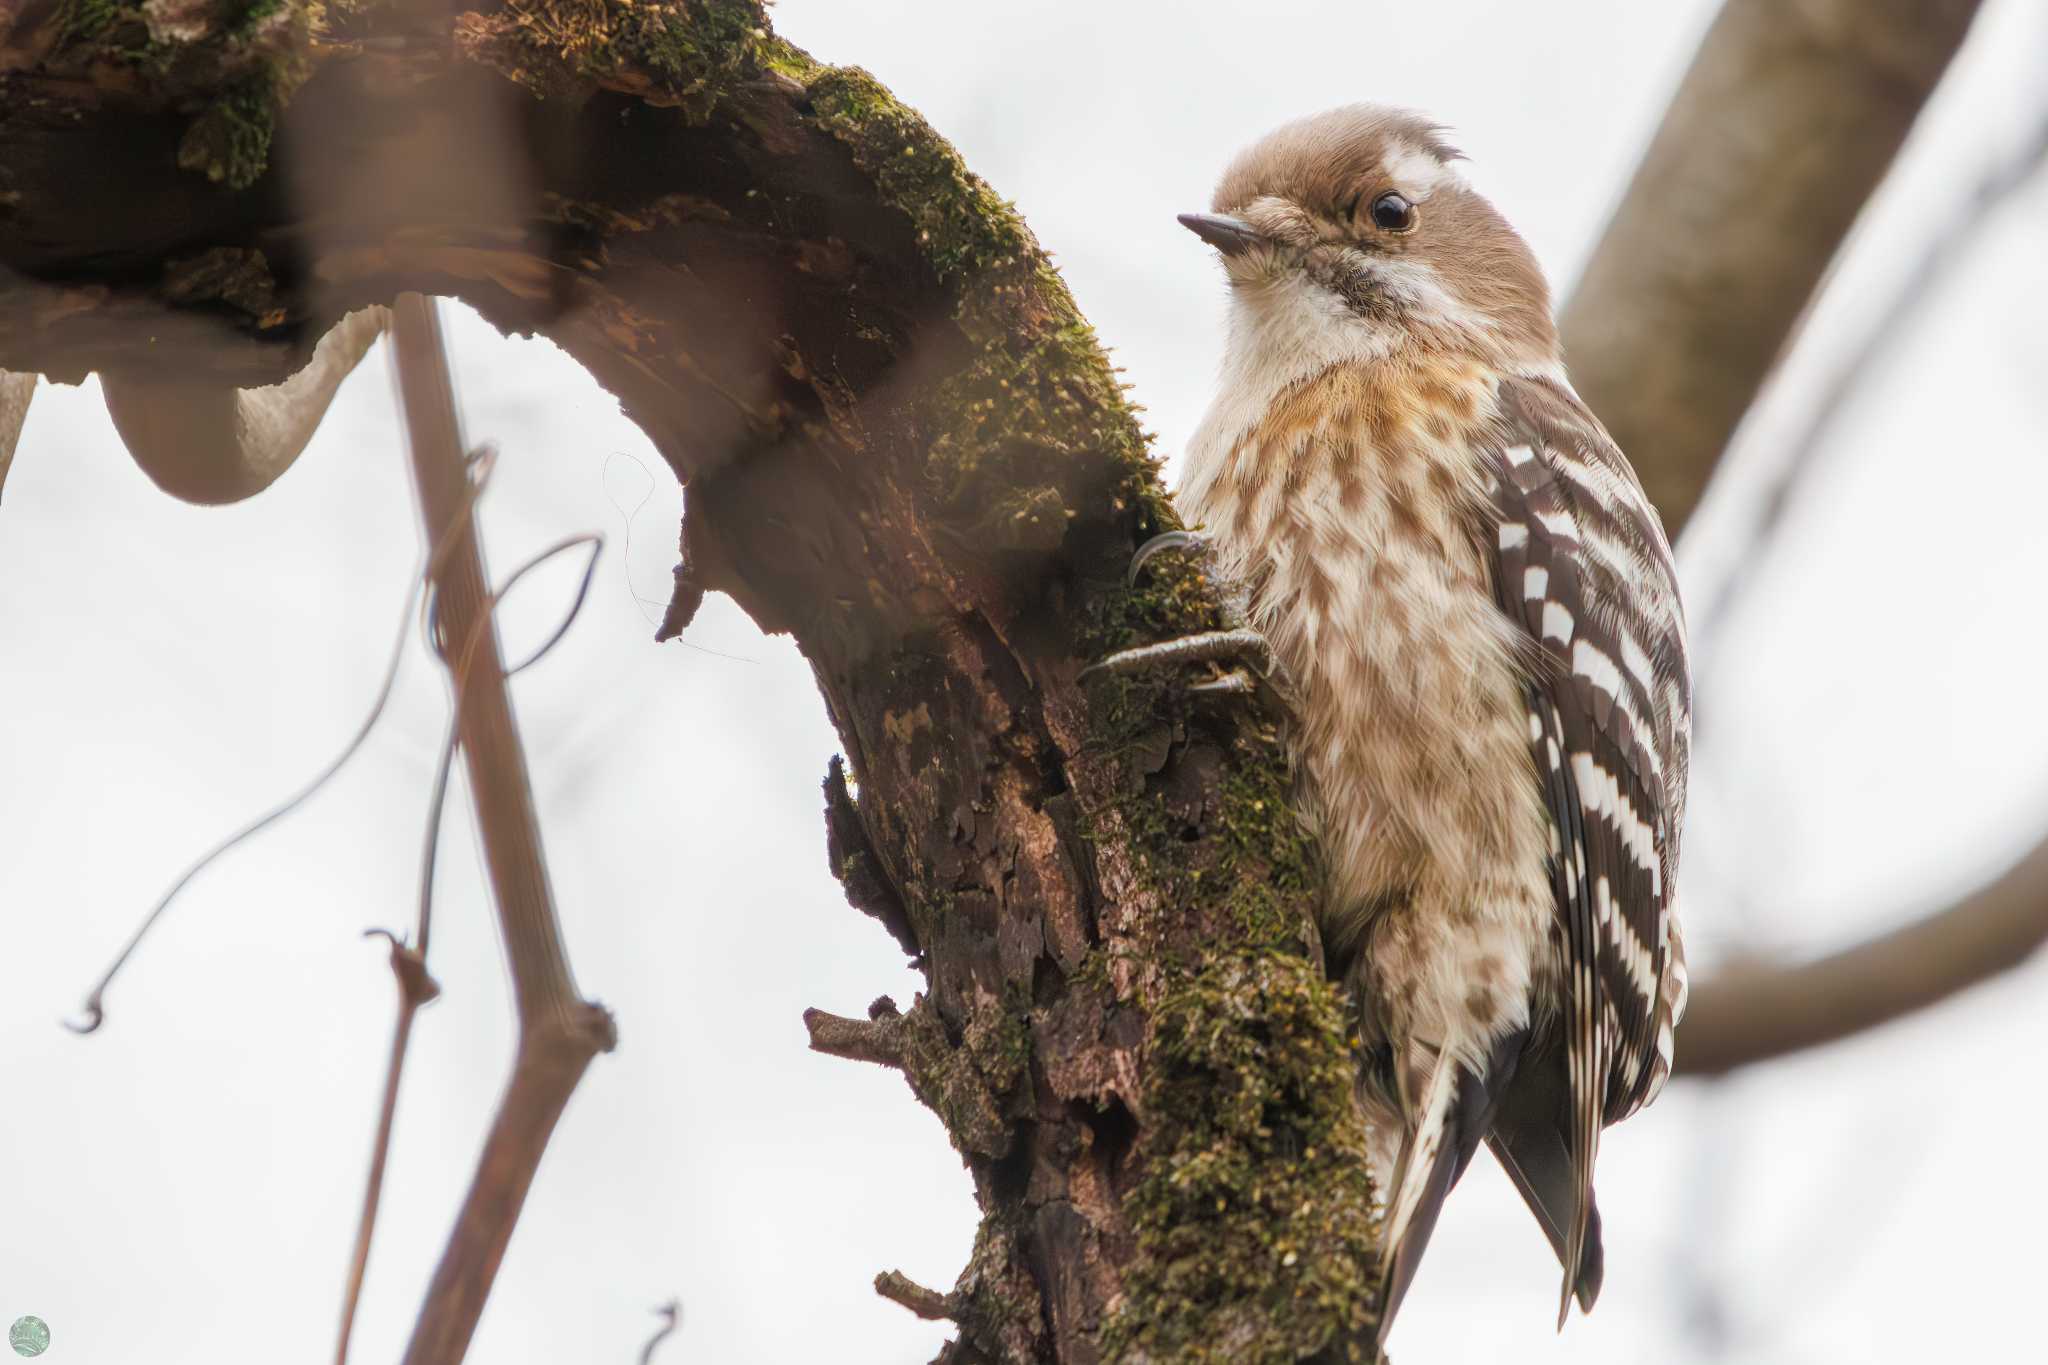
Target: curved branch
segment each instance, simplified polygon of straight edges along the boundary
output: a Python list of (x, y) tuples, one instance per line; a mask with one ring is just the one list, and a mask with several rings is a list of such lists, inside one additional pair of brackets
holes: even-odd
[(1844, 237), (1881, 181), (1970, 26), (1980, 0), (1935, 0), (1874, 5), (1865, 0), (1725, 0), (1562, 315), (1561, 326), (1574, 381), (1634, 462), (1673, 539), (1690, 516), (1727, 443), (1792, 335)]
[[(834, 871), (910, 939), (928, 987), (895, 1036), (918, 1093), (947, 1123), (985, 1214), (972, 1257), (949, 1296), (961, 1340), (944, 1358), (1015, 1362), (1190, 1359), (1224, 1341), (1243, 1359), (1308, 1359), (1372, 1330), (1380, 1253), (1344, 1008), (1316, 957), (1314, 859), (1293, 818), (1277, 720), (1247, 701), (1197, 698), (1163, 678), (1082, 677), (1088, 663), (1131, 641), (1217, 627), (1215, 590), (1191, 569), (1126, 581), (1134, 545), (1173, 523), (1146, 440), (1109, 360), (1028, 228), (923, 120), (862, 71), (824, 66), (774, 36), (758, 0), (538, 1), (456, 17), (452, 43), (406, 6), (329, 6), (269, 145), (291, 165), (204, 182), (177, 164), (193, 93), (149, 90), (154, 65), (50, 65), (0, 31), (0, 181), (20, 195), (0, 221), (0, 362), (67, 378), (108, 369), (241, 388), (281, 379), (342, 310), (414, 291), (461, 297), (504, 330), (541, 331), (589, 367), (686, 481), (683, 596), (724, 591), (766, 629), (789, 632), (811, 665), (847, 757), (833, 812)], [(499, 196), (475, 194), (477, 164), (503, 157), (513, 171)], [(443, 1279), (444, 1295), (472, 1322), (480, 1286)], [(539, 1147), (489, 1149), (524, 1173)], [(544, 1133), (555, 1112), (533, 1106), (516, 1131)]]
[(1709, 1077), (1849, 1037), (1940, 1002), (2024, 963), (2048, 941), (2048, 839), (2042, 840), (1999, 878), (1951, 907), (1872, 940), (1805, 964), (1731, 968), (1697, 986), (1677, 1038), (1676, 1075)]
[(256, 389), (156, 377), (140, 369), (110, 369), (102, 375), (103, 395), (116, 429), (136, 463), (165, 493), (198, 504), (229, 504), (260, 493), (289, 468), (310, 441), (338, 389), (389, 324), (388, 309), (374, 305), (346, 315), (322, 337), (305, 366), (280, 383)]

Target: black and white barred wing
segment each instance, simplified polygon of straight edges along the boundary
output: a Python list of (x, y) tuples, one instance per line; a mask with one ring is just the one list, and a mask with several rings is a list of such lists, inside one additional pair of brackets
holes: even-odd
[(1686, 790), (1691, 702), (1682, 610), (1671, 553), (1660, 523), (1620, 450), (1569, 390), (1546, 379), (1504, 382), (1500, 399), (1508, 431), (1498, 467), (1497, 596), (1535, 645), (1530, 739), (1559, 837), (1558, 906), (1570, 972), (1593, 987), (1574, 1007), (1591, 1013), (1568, 1032), (1590, 1025), (1600, 1044), (1604, 1121), (1617, 1121), (1651, 1098), (1667, 1073), (1676, 993), (1666, 982), (1676, 965), (1673, 887)]
[(1554, 830), (1553, 881), (1561, 964), (1565, 1094), (1559, 1106), (1577, 1206), (1550, 1210), (1562, 1223), (1568, 1283), (1580, 1264), (1591, 1205), (1591, 1168), (1601, 1125), (1618, 1121), (1654, 1097), (1669, 1072), (1673, 1029), (1683, 1005), (1684, 976), (1673, 894), (1689, 749), (1690, 693), (1682, 611), (1670, 551), (1659, 522), (1620, 451), (1567, 387), (1542, 378), (1503, 382), (1500, 396), (1505, 428), (1497, 465), (1496, 594), (1502, 609), (1525, 630), (1530, 657), (1529, 738)]
[(1535, 1045), (1564, 1066), (1525, 1066), (1488, 1139), (1566, 1265), (1559, 1325), (1575, 1296), (1589, 1309), (1603, 1273), (1592, 1174), (1601, 1129), (1651, 1101), (1671, 1071), (1671, 1034), (1687, 998), (1673, 896), (1692, 724), (1692, 684), (1686, 663), (1686, 627), (1664, 530), (1622, 453), (1565, 384), (1528, 378), (1501, 384), (1503, 432), (1495, 466), (1495, 597), (1527, 638), (1529, 739), (1552, 830), (1550, 866), (1561, 971), (1558, 1036)]

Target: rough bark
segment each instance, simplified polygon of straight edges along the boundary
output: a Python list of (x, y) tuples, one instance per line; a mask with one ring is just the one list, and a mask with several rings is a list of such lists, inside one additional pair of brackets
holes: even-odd
[(395, 6), (227, 5), (166, 22), (166, 5), (24, 5), (0, 45), (0, 365), (75, 380), (98, 368), (244, 388), (285, 379), (342, 313), (410, 289), (462, 297), (504, 329), (545, 333), (578, 357), (640, 423), (689, 489), (679, 592), (727, 591), (767, 629), (790, 632), (814, 667), (859, 797), (837, 782), (830, 825), (836, 868), (862, 907), (911, 937), (930, 988), (887, 1026), (893, 1059), (951, 1132), (985, 1212), (974, 1255), (945, 1304), (960, 1326), (948, 1362), (1355, 1359), (1369, 1335), (1376, 1226), (1349, 1087), (1348, 1031), (1310, 930), (1311, 854), (1291, 826), (1282, 750), (1270, 718), (1245, 702), (1193, 701), (1173, 679), (1080, 681), (1082, 666), (1120, 643), (1214, 622), (1215, 598), (1193, 568), (1166, 566), (1134, 590), (1122, 578), (1133, 544), (1171, 521), (1142, 432), (1093, 336), (1027, 229), (925, 124), (861, 71), (824, 67), (774, 37), (754, 0), (529, 3), (459, 15), (448, 32)]
[(1575, 384), (1635, 463), (1673, 538), (1689, 517), (1725, 447), (1794, 332), (1844, 237), (1878, 185), (1969, 28), (1980, 0), (1725, 0), (1560, 320)]

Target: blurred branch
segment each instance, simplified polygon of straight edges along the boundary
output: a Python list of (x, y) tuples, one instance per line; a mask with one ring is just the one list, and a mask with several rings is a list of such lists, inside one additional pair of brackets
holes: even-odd
[(159, 488), (185, 501), (204, 504), (232, 503), (260, 493), (293, 464), (308, 444), (338, 389), (388, 325), (388, 309), (376, 305), (346, 315), (321, 338), (305, 366), (279, 384), (249, 389), (158, 377), (155, 369), (111, 369), (101, 375), (106, 407), (130, 455)]
[(389, 959), (399, 988), (398, 1009), (369, 1172), (343, 1300), (343, 1308), (335, 1355), (336, 1365), (346, 1365), (353, 1328), (366, 1274), (389, 1152), (402, 1073), (417, 1010), (437, 997), (441, 990), (428, 971), (425, 959), (425, 916), (423, 912), (417, 948), (409, 946), (388, 931), (371, 930), (389, 939)]
[(473, 1180), (429, 1289), (404, 1360), (406, 1365), (455, 1365), (466, 1351), (552, 1131), (590, 1059), (616, 1042), (611, 1017), (600, 1007), (580, 999), (571, 975), (549, 885), (525, 761), (510, 705), (475, 526), (465, 518), (471, 495), (446, 357), (432, 303), (416, 294), (405, 294), (394, 309), (396, 362), (417, 490), (430, 544), (452, 533), (452, 549), (432, 576), (439, 640), (456, 692), (457, 724), (514, 988), (520, 1031), (510, 1082), (492, 1124)]
[(1879, 315), (1870, 321), (1858, 343), (1844, 356), (1764, 489), (1754, 524), (1746, 537), (1745, 552), (1711, 590), (1703, 607), (1690, 612), (1696, 655), (1719, 657), (1705, 642), (1713, 640), (1765, 558), (1783, 520), (1815, 466), (1827, 436), (1854, 395), (1881, 371), (1887, 353), (1914, 333), (1910, 324), (1921, 306), (1934, 295), (1957, 265), (1964, 261), (2005, 202), (2027, 185), (2048, 161), (2048, 117), (2042, 117), (2024, 143), (1988, 168), (1959, 212), (1937, 227)]
[(1969, 28), (1980, 0), (1931, 0), (1873, 5), (1864, 0), (1725, 0), (1562, 316), (1562, 330), (1574, 381), (1632, 459), (1674, 539), (1690, 516), (1724, 448), (1794, 331), (1837, 249), (1879, 183)]
[(2043, 840), (1996, 880), (1955, 905), (1885, 935), (1811, 962), (1792, 965), (1732, 967), (1696, 987), (1678, 1036), (1675, 1073), (1684, 1076), (1713, 1076), (1845, 1038), (1933, 1005), (2026, 962), (2048, 939), (2048, 839)]

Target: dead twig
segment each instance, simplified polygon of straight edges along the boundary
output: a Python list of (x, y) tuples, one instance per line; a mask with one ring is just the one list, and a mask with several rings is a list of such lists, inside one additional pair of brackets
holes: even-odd
[(391, 966), (399, 987), (398, 1011), (365, 1196), (349, 1269), (335, 1359), (338, 1365), (346, 1365), (353, 1326), (365, 1278), (390, 1145), (400, 1081), (414, 1019), (419, 1008), (438, 996), (440, 988), (426, 969), (423, 940), (420, 949), (410, 948), (389, 931), (372, 929), (365, 936), (381, 935), (389, 940)]
[(681, 1321), (681, 1305), (679, 1300), (673, 1299), (653, 1310), (657, 1315), (663, 1318), (663, 1324), (650, 1337), (643, 1347), (637, 1365), (651, 1365), (657, 1347), (678, 1329)]
[[(398, 1014), (361, 1216), (346, 1289), (336, 1355), (337, 1365), (345, 1365), (373, 1238), (395, 1118), (395, 1111), (414, 1015), (441, 990), (426, 970), (440, 830), (458, 739), (454, 716), (440, 750), (431, 795), (421, 863), (415, 947), (409, 947), (385, 930), (370, 930), (391, 940), (391, 963), (399, 981)], [(506, 673), (509, 678), (542, 659), (563, 638), (586, 602), (603, 537), (591, 535), (569, 538), (537, 554), (518, 567), (487, 601), (485, 619), (491, 617), (506, 594), (529, 572), (571, 548), (587, 545), (591, 548), (575, 595), (560, 625), (528, 657)], [(469, 467), (480, 472), (471, 481), (473, 489), (463, 508), (465, 524), (471, 517), (489, 470), (489, 458), (471, 457)], [(449, 661), (458, 695), (479, 643), (473, 631), (462, 652)], [(431, 613), (425, 624), (430, 641), (442, 639), (439, 622)]]
[(892, 1012), (867, 1020), (856, 1020), (812, 1008), (804, 1011), (803, 1017), (812, 1050), (845, 1059), (863, 1061), (899, 1069), (905, 1064), (899, 1041), (900, 1019)]
[(929, 1321), (948, 1321), (954, 1319), (958, 1311), (952, 1297), (915, 1282), (897, 1269), (878, 1273), (874, 1282), (875, 1291), (881, 1296), (904, 1307), (920, 1318)]
[(435, 609), (441, 640), (465, 642), (448, 662), (456, 691), (457, 724), (518, 1010), (519, 1038), (510, 1081), (491, 1126), (472, 1182), (428, 1291), (404, 1359), (405, 1365), (456, 1365), (464, 1356), (553, 1128), (590, 1060), (616, 1043), (610, 1014), (577, 994), (549, 885), (524, 755), (513, 719), (477, 535), (462, 513), (470, 481), (465, 471), (452, 385), (432, 303), (409, 293), (394, 308), (393, 337), (416, 488), (429, 541), (454, 527), (453, 549), (434, 577)]

